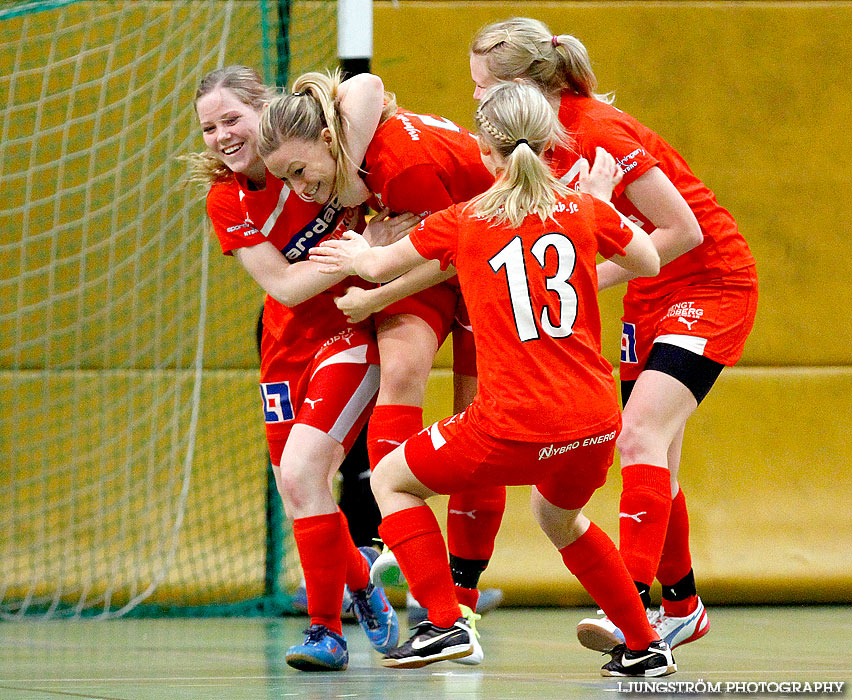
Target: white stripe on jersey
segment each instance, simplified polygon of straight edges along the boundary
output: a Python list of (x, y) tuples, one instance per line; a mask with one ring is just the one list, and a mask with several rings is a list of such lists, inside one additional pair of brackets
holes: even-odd
[(342, 444), (357, 421), (378, 391), (380, 372), (379, 366), (370, 364), (367, 368), (365, 375), (361, 383), (343, 409), (328, 433), (328, 435)]
[(582, 165), (584, 162), (588, 167), (588, 161), (584, 158), (580, 157), (560, 179), (563, 184), (568, 185), (578, 176)]
[(654, 343), (663, 343), (676, 346), (698, 355), (703, 356), (705, 347), (708, 339), (694, 336), (671, 334), (667, 335), (662, 335), (654, 339)]
[(311, 375), (311, 379), (324, 367), (335, 364), (366, 364), (366, 360), (368, 345), (362, 345), (346, 349), (331, 356), (319, 364)]
[(429, 435), (431, 439), (433, 447), (436, 451), (438, 450), (446, 444), (446, 440), (440, 432), (438, 428), (438, 424), (436, 423), (428, 428)]
[(285, 184), (282, 188), (275, 208), (266, 221), (260, 229), (261, 232), (267, 239), (282, 211), (285, 203), (289, 196), (291, 191)]

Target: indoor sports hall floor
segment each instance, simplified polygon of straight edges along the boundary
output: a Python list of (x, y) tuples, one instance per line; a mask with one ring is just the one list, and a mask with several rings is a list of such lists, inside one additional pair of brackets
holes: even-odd
[[(306, 618), (260, 619), (178, 619), (32, 623), (0, 622), (0, 700), (59, 700), (66, 697), (94, 700), (259, 700), (357, 698), (373, 700), (509, 699), (538, 700), (638, 697), (638, 693), (627, 693), (627, 682), (600, 678), (599, 667), (607, 659), (580, 647), (573, 633), (576, 622), (595, 611), (586, 609), (499, 609), (479, 622), (486, 659), (480, 667), (467, 667), (445, 662), (410, 671), (384, 669), (357, 626), (348, 623), (344, 630), (350, 644), (350, 665), (347, 672), (308, 674), (289, 669), (283, 659), (286, 647), (300, 639)], [(844, 696), (852, 696), (852, 607), (710, 607), (711, 631), (704, 639), (678, 649), (675, 656), (681, 670), (666, 681), (725, 683), (845, 682)], [(792, 693), (773, 692), (764, 697), (793, 697)]]

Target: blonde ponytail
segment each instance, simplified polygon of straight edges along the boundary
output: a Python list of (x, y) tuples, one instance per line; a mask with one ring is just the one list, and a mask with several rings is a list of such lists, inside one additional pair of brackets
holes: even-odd
[(505, 167), (492, 187), (471, 202), (475, 216), (517, 228), (529, 214), (535, 214), (545, 221), (554, 214), (558, 197), (568, 195), (571, 191), (556, 179), (541, 158), (542, 151), (565, 139), (564, 132), (553, 110), (544, 95), (530, 84), (501, 83), (488, 89), (480, 102), (475, 117), (480, 136), (505, 162)]
[(553, 35), (545, 23), (529, 18), (514, 18), (488, 25), (478, 31), (471, 44), (471, 53), (485, 58), (489, 73), (498, 80), (511, 81), (517, 78), (527, 79), (532, 82), (547, 95), (554, 96), (566, 89), (581, 97), (592, 97), (608, 104), (613, 102), (613, 94), (596, 94), (597, 82), (586, 47), (577, 38), (569, 34)]

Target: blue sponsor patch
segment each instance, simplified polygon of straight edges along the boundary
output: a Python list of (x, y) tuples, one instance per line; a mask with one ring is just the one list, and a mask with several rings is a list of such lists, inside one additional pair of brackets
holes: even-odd
[(631, 323), (623, 322), (623, 328), (621, 340), (621, 362), (634, 364), (638, 362), (636, 350), (636, 346), (635, 325)]
[(289, 382), (275, 382), (273, 383), (261, 383), (260, 386), (264, 414), (266, 423), (276, 423), (285, 422), (293, 419), (294, 415), (290, 397)]

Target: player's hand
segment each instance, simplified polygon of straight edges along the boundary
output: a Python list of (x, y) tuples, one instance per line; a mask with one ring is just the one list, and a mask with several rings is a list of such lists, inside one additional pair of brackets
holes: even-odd
[(416, 227), (422, 219), (413, 213), (404, 213), (391, 217), (389, 208), (384, 208), (371, 219), (366, 228), (364, 236), (371, 246), (386, 246), (400, 239)]
[(354, 263), (359, 254), (370, 249), (369, 243), (359, 234), (353, 231), (345, 231), (340, 239), (332, 239), (324, 241), (318, 246), (309, 250), (309, 260), (320, 265), (321, 272), (332, 274), (343, 273), (349, 275), (355, 274)]
[(590, 172), (586, 162), (581, 163), (581, 169), (579, 174), (578, 189), (582, 192), (590, 194), (604, 201), (610, 201), (613, 190), (623, 177), (623, 172), (611, 154), (601, 147), (597, 147), (593, 166)]
[(375, 296), (375, 290), (368, 290), (358, 287), (349, 287), (343, 296), (334, 298), (335, 303), (351, 323), (357, 323), (366, 319), (371, 315), (382, 309), (382, 307), (374, 301)]

